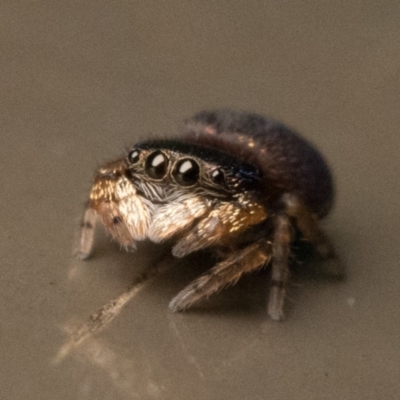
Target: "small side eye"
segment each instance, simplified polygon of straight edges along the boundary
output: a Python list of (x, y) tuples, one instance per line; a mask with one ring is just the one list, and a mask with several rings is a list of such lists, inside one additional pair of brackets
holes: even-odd
[(145, 170), (148, 176), (154, 179), (162, 179), (166, 175), (168, 168), (168, 164), (169, 162), (167, 156), (162, 152), (157, 150), (153, 152), (147, 157), (145, 165)]
[(192, 159), (185, 158), (178, 161), (175, 166), (172, 174), (175, 181), (179, 184), (183, 186), (191, 186), (197, 183), (199, 179), (200, 172), (200, 168), (197, 162)]
[(132, 150), (128, 153), (128, 157), (127, 158), (129, 163), (132, 164), (136, 164), (140, 159), (140, 151), (135, 149), (133, 150)]
[(210, 175), (212, 181), (216, 184), (221, 185), (221, 186), (226, 184), (225, 176), (223, 171), (220, 169), (216, 169), (212, 171)]

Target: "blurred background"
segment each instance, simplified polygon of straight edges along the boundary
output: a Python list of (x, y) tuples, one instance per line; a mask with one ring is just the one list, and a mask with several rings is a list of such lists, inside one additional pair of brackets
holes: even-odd
[[(400, 387), (399, 193), (400, 57), (400, 3), (396, 1), (200, 1), (68, 1), (3, 1), (0, 6), (0, 138), (0, 219), (0, 375), (2, 398), (7, 399), (276, 399), (398, 399)], [(197, 111), (216, 107), (246, 109), (280, 119), (316, 144), (329, 161), (336, 179), (337, 199), (335, 208), (325, 224), (348, 271), (345, 283), (294, 277), (288, 291), (285, 322), (279, 323), (266, 319), (267, 273), (254, 274), (187, 314), (170, 314), (167, 302), (207, 265), (207, 256), (200, 254), (171, 262), (171, 270), (156, 279), (127, 304), (109, 326), (72, 349), (61, 359), (56, 357), (76, 329), (105, 304), (122, 294), (135, 276), (157, 262), (165, 248), (143, 243), (135, 254), (123, 253), (100, 232), (92, 259), (84, 263), (72, 258), (72, 245), (95, 168), (103, 162), (123, 154), (124, 148), (152, 134), (174, 135), (184, 119)]]

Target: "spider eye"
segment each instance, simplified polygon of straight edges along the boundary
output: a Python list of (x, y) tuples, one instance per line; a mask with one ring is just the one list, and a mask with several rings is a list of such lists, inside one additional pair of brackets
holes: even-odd
[(198, 163), (192, 159), (185, 158), (178, 161), (175, 166), (172, 174), (174, 178), (177, 183), (183, 186), (191, 186), (197, 183), (199, 179), (200, 172), (200, 168)]
[(133, 150), (132, 150), (128, 153), (128, 157), (127, 158), (129, 163), (131, 164), (135, 164), (139, 161), (140, 157), (140, 151), (135, 149)]
[(212, 171), (210, 175), (212, 181), (216, 184), (221, 185), (221, 186), (226, 184), (225, 176), (222, 170), (220, 169), (216, 169)]
[(168, 159), (166, 155), (162, 152), (157, 150), (152, 153), (147, 157), (145, 165), (145, 170), (149, 177), (156, 179), (162, 179), (166, 175), (168, 168)]

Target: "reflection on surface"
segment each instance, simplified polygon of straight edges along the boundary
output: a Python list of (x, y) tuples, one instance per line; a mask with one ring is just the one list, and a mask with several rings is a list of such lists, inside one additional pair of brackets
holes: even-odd
[[(210, 255), (199, 253), (181, 260), (164, 256), (155, 263), (155, 267), (137, 276), (126, 291), (106, 304), (97, 312), (89, 317), (88, 322), (77, 327), (67, 323), (64, 329), (68, 337), (56, 356), (53, 363), (58, 364), (68, 356), (74, 361), (94, 367), (92, 373), (113, 386), (119, 392), (129, 398), (147, 398), (164, 399), (180, 391), (182, 398), (190, 396), (194, 389), (201, 392), (200, 398), (206, 398), (233, 374), (237, 376), (231, 387), (232, 394), (236, 393), (236, 385), (243, 385), (239, 371), (255, 368), (259, 371), (253, 379), (262, 383), (262, 374), (275, 376), (274, 362), (270, 363), (264, 360), (278, 360), (296, 352), (296, 332), (292, 321), (278, 323), (268, 320), (265, 307), (268, 290), (269, 270), (245, 276), (239, 284), (212, 297), (206, 302), (183, 314), (172, 313), (167, 309), (168, 300), (186, 283), (203, 272), (210, 264)], [(144, 285), (148, 287), (139, 301), (129, 305), (134, 311), (134, 317), (123, 318), (120, 325), (112, 324), (113, 329), (106, 330)], [(290, 298), (298, 300), (299, 290), (309, 290), (310, 286), (291, 283)], [(316, 281), (312, 267), (306, 268), (299, 264), (302, 273)], [(301, 314), (300, 299), (296, 305), (296, 312), (290, 312), (292, 307), (289, 303), (289, 320), (293, 320), (297, 313)], [(93, 387), (87, 381), (85, 390), (93, 393)], [(257, 396), (262, 399), (263, 392), (258, 385)], [(322, 282), (321, 290), (330, 285), (326, 282)], [(319, 272), (324, 264), (317, 263), (316, 267)], [(71, 277), (82, 279), (76, 271)], [(130, 264), (132, 255), (127, 254), (127, 259)], [(307, 314), (312, 323), (312, 311)], [(88, 280), (97, 272), (92, 270)], [(70, 269), (76, 269), (76, 265), (72, 265)], [(162, 275), (162, 279), (152, 279)]]
[(90, 316), (88, 322), (77, 329), (71, 331), (67, 326), (65, 330), (68, 334), (69, 338), (66, 343), (62, 346), (55, 358), (54, 362), (58, 363), (69, 354), (72, 350), (80, 345), (87, 339), (91, 338), (104, 329), (119, 315), (123, 307), (146, 285), (149, 281), (168, 269), (169, 265), (165, 262), (159, 262), (155, 267), (148, 271), (144, 272), (135, 278), (129, 288), (119, 296), (106, 304), (98, 311)]

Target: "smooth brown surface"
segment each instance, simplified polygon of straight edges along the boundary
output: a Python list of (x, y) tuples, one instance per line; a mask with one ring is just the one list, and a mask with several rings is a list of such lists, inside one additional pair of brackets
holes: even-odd
[[(0, 244), (1, 253), (0, 356), (1, 398), (8, 399), (297, 399), (397, 399), (400, 392), (400, 272), (399, 231), (400, 11), (399, 1), (357, 1), (347, 2), (200, 1), (196, 2), (95, 2), (3, 2), (0, 8), (1, 55), (0, 70), (1, 165)], [(174, 261), (171, 269), (142, 290), (103, 331), (87, 339), (56, 363), (56, 357), (71, 333), (110, 300), (120, 295), (137, 275), (156, 261), (160, 247), (144, 243), (135, 254), (125, 254), (100, 233), (93, 258), (85, 263), (72, 258), (71, 245), (95, 167), (103, 161), (120, 155), (124, 147), (155, 133), (172, 134), (182, 119), (197, 111), (214, 107), (234, 107), (271, 115), (300, 130), (323, 151), (334, 170), (338, 192), (336, 208), (325, 224), (347, 269), (347, 280), (343, 283), (295, 277), (288, 293), (286, 322), (278, 323), (266, 319), (267, 273), (253, 274), (188, 314), (172, 314), (167, 307), (169, 300), (205, 267), (207, 256), (197, 255)]]

